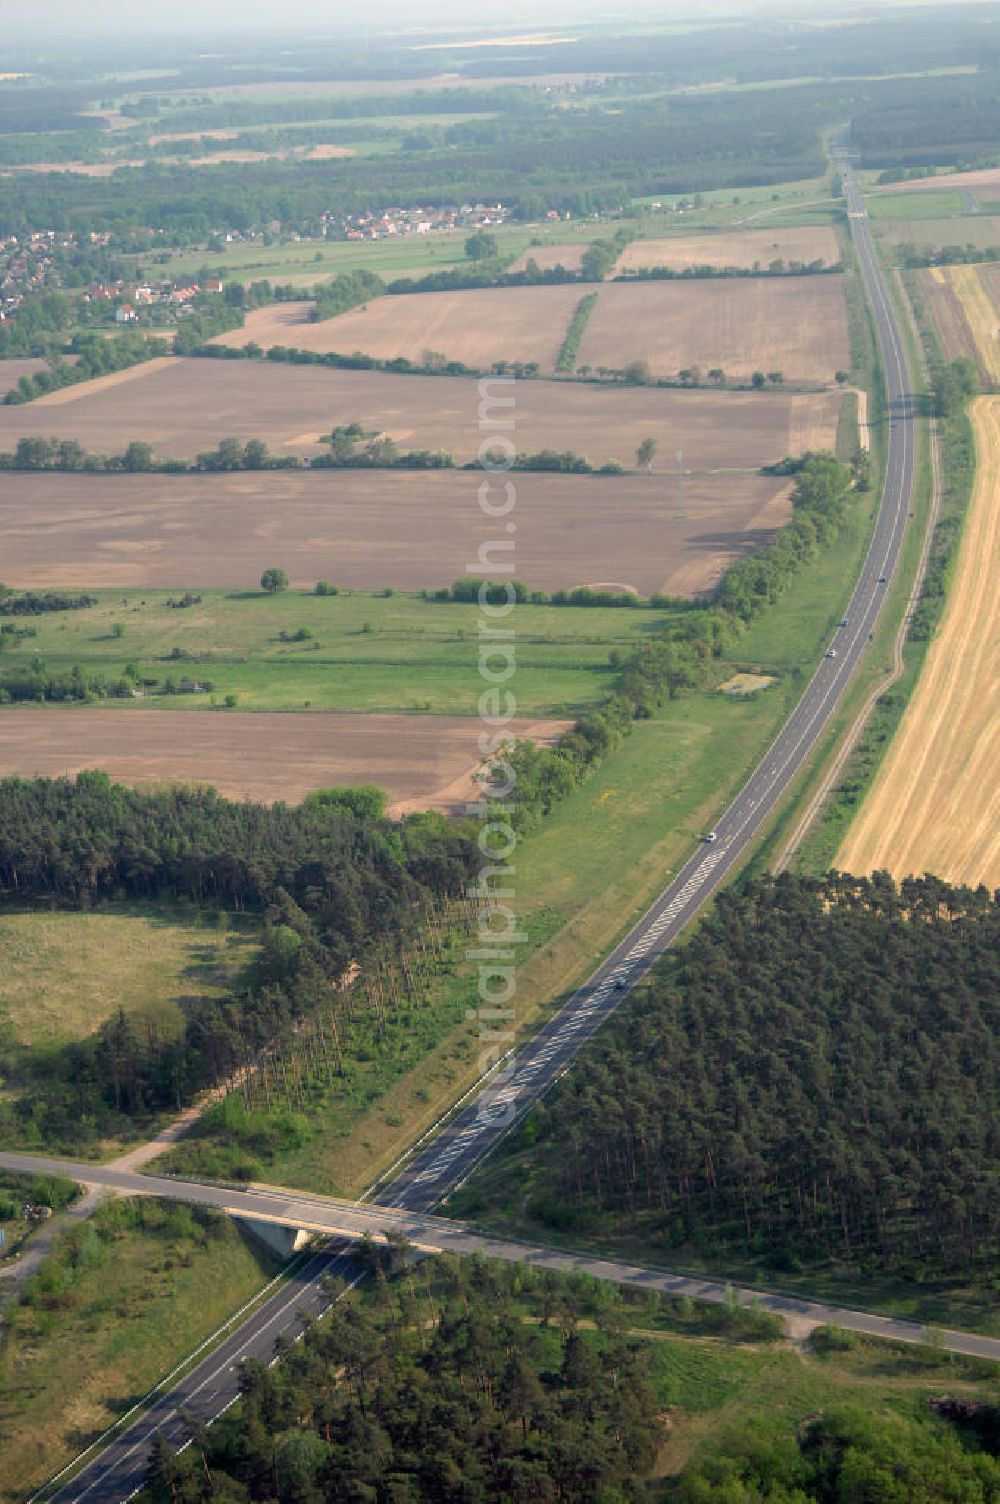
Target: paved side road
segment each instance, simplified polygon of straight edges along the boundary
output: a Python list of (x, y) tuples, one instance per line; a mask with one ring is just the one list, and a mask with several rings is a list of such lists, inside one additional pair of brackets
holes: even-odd
[[(755, 771), (716, 824), (716, 840), (699, 848), (621, 944), (516, 1057), (424, 1147), (418, 1149), (401, 1173), (374, 1197), (381, 1208), (427, 1214), (463, 1181), (568, 1067), (578, 1050), (596, 1032), (747, 853), (758, 832), (801, 771), (836, 710), (862, 658), (898, 562), (912, 500), (914, 472), (913, 413), (905, 346), (871, 240), (863, 198), (847, 160), (837, 160), (844, 177), (849, 222), (882, 357), (889, 415), (885, 480), (870, 547), (845, 613), (847, 624), (834, 635), (835, 658), (822, 658), (804, 694)], [(242, 1356), (268, 1357), (277, 1333), (297, 1330), (296, 1303), (280, 1291), (250, 1316), (241, 1330), (165, 1398), (154, 1419), (170, 1440), (177, 1439), (176, 1407), (185, 1405), (202, 1418), (211, 1418), (213, 1405), (231, 1403), (238, 1382), (229, 1344)], [(122, 1440), (113, 1444), (54, 1496), (63, 1504), (86, 1498), (93, 1504), (115, 1504), (139, 1486), (153, 1427), (140, 1418)], [(320, 1278), (327, 1267), (348, 1268), (341, 1246), (297, 1275), (298, 1303), (311, 1312), (326, 1302)], [(831, 1313), (837, 1320), (856, 1313)]]

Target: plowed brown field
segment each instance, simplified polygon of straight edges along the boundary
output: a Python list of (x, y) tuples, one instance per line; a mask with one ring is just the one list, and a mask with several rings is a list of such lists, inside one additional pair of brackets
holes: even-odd
[[(478, 382), (449, 377), (414, 377), (252, 361), (218, 364), (209, 360), (168, 358), (70, 388), (30, 404), (0, 407), (0, 450), (12, 450), (21, 436), (59, 436), (99, 453), (121, 452), (132, 439), (151, 443), (158, 458), (192, 458), (226, 436), (263, 438), (275, 453), (307, 456), (323, 452), (318, 438), (335, 426), (357, 420), (368, 430), (386, 431), (404, 447), (448, 450), (463, 464), (474, 458), (480, 443)], [(647, 434), (656, 438), (660, 446), (655, 468), (675, 469), (678, 448), (690, 469), (752, 468), (809, 447), (830, 447), (835, 440), (840, 394), (747, 394), (589, 386), (585, 384), (525, 381), (515, 387), (516, 443), (522, 450), (571, 449), (600, 464), (613, 457), (630, 466), (637, 446)]]
[(836, 866), (859, 874), (886, 868), (897, 877), (931, 872), (950, 882), (1000, 886), (1000, 489), (1000, 398), (984, 397), (972, 404), (978, 459), (976, 483), (944, 618), (929, 651), (916, 689), (876, 782), (838, 854)]
[[(266, 714), (196, 711), (180, 716), (155, 709), (18, 707), (0, 709), (0, 776), (62, 776), (97, 767), (126, 784), (195, 783), (212, 785), (229, 797), (296, 803), (315, 788), (371, 782), (387, 789), (398, 813), (430, 808), (452, 813), (477, 795), (479, 720), (475, 717), (326, 714)], [(510, 722), (510, 735), (549, 743), (571, 723), (521, 720)]]
[[(462, 574), (490, 572), (476, 560), (480, 546), (506, 534), (477, 504), (483, 472), (241, 472), (215, 476), (21, 474), (6, 478), (0, 516), (0, 556), (5, 581), (13, 586), (254, 588), (264, 567), (282, 566), (295, 584), (308, 585), (323, 577), (346, 587), (416, 589), (443, 586)], [(778, 478), (724, 474), (614, 477), (517, 474), (516, 571), (533, 588), (553, 589), (611, 580), (639, 590), (692, 594), (711, 586), (730, 560), (760, 547), (788, 516), (788, 486)]]

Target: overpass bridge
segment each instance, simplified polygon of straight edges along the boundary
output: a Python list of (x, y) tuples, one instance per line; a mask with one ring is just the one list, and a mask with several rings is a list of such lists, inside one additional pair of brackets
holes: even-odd
[[(720, 1281), (602, 1258), (591, 1254), (491, 1236), (470, 1225), (421, 1212), (370, 1203), (358, 1203), (265, 1185), (229, 1186), (176, 1177), (148, 1175), (93, 1164), (0, 1151), (0, 1169), (29, 1174), (59, 1175), (118, 1195), (143, 1195), (212, 1208), (247, 1223), (288, 1232), (288, 1253), (302, 1232), (351, 1246), (365, 1239), (405, 1238), (415, 1249), (428, 1254), (473, 1255), (563, 1272), (579, 1272), (623, 1286), (714, 1304), (727, 1304), (735, 1297), (743, 1306), (756, 1306), (781, 1318), (792, 1336), (800, 1338), (819, 1325), (835, 1324), (868, 1336), (911, 1343), (926, 1343), (929, 1331), (922, 1324), (767, 1291), (733, 1286)], [(949, 1351), (1000, 1362), (1000, 1338), (947, 1330), (934, 1336)]]

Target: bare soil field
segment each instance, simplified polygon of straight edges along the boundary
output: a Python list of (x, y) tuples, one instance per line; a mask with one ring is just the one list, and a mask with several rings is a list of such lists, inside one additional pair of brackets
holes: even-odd
[[(373, 782), (388, 790), (396, 813), (434, 808), (450, 813), (477, 796), (475, 773), (481, 762), (478, 746), (480, 723), (476, 717), (326, 714), (265, 714), (201, 711), (178, 717), (168, 711), (78, 707), (74, 708), (17, 706), (0, 709), (0, 776), (60, 776), (98, 767), (120, 781), (135, 785), (179, 782), (209, 784), (231, 798), (297, 803), (315, 788)], [(550, 744), (569, 726), (568, 721), (511, 721), (510, 735)]]
[(583, 242), (575, 244), (549, 244), (530, 247), (506, 269), (511, 272), (525, 271), (529, 260), (534, 260), (541, 270), (546, 271), (561, 265), (568, 271), (575, 271), (580, 268), (582, 257), (588, 246)]
[[(322, 577), (347, 588), (416, 590), (444, 586), (463, 574), (491, 572), (477, 561), (480, 546), (492, 542), (494, 569), (508, 560), (504, 528), (484, 515), (477, 500), (483, 472), (329, 471), (325, 472), (248, 472), (205, 476), (20, 474), (6, 479), (0, 518), (0, 553), (5, 581), (14, 587), (255, 588), (264, 567), (281, 566), (295, 585), (309, 586)], [(642, 593), (694, 594), (710, 587), (732, 559), (758, 549), (788, 516), (788, 485), (778, 478), (722, 472), (673, 478), (655, 475), (616, 477), (517, 474), (516, 574), (534, 588), (555, 589), (609, 581)]]
[(309, 350), (349, 354), (359, 351), (383, 360), (403, 356), (419, 362), (428, 349), (478, 369), (489, 369), (495, 360), (537, 362), (543, 371), (552, 372), (570, 321), (581, 296), (580, 286), (567, 285), (409, 294), (380, 297), (358, 308), (318, 324), (307, 321), (311, 303), (273, 305), (250, 314), (243, 329), (218, 336), (217, 343), (241, 345), (253, 339), (265, 347), (282, 344)]
[(1000, 705), (996, 696), (1000, 674), (1000, 398), (984, 396), (971, 405), (978, 457), (977, 478), (943, 621), (929, 649), (919, 681), (879, 775), (837, 857), (836, 866), (856, 874), (886, 868), (897, 877), (931, 872), (952, 883), (1000, 885)]
[(0, 359), (0, 397), (17, 384), (18, 380), (24, 375), (32, 375), (41, 370), (47, 369), (48, 363), (42, 358), (26, 358), (17, 358)]
[(654, 376), (669, 377), (687, 367), (723, 368), (729, 376), (747, 380), (754, 371), (782, 371), (786, 380), (831, 383), (836, 370), (849, 367), (848, 325), (842, 278), (837, 275), (821, 276), (670, 282), (615, 283), (602, 286), (581, 344), (578, 367), (622, 369), (635, 360), (647, 360)]
[(840, 259), (840, 250), (834, 230), (828, 226), (777, 227), (770, 230), (738, 230), (635, 241), (625, 248), (615, 268), (620, 273), (661, 266), (679, 270), (699, 266), (753, 268), (756, 264), (765, 269), (774, 260), (796, 261), (808, 264), (818, 260), (834, 266)]
[[(220, 362), (194, 358), (165, 358), (64, 390), (26, 405), (0, 406), (0, 450), (12, 450), (24, 436), (74, 439), (93, 453), (119, 453), (133, 440), (150, 442), (157, 457), (192, 459), (224, 437), (263, 438), (275, 454), (309, 456), (323, 452), (320, 435), (356, 419), (366, 430), (389, 433), (402, 447), (445, 449), (462, 464), (474, 459), (480, 443), (478, 382), (456, 378), (407, 376), (255, 361)], [(676, 470), (676, 452), (682, 450), (686, 469), (751, 469), (790, 453), (833, 445), (841, 394), (729, 393), (590, 386), (582, 383), (527, 381), (516, 384), (515, 439), (519, 449), (571, 449), (601, 464), (613, 457), (631, 467), (637, 446), (648, 434), (659, 442), (655, 468)]]

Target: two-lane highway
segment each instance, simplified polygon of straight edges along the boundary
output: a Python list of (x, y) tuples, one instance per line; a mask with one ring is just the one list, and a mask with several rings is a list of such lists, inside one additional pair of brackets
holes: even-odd
[(645, 975), (742, 857), (797, 775), (825, 729), (865, 651), (900, 554), (910, 508), (914, 475), (914, 434), (905, 347), (873, 247), (862, 197), (851, 172), (845, 171), (845, 188), (855, 247), (879, 339), (887, 389), (889, 428), (884, 489), (869, 549), (833, 648), (835, 656), (822, 658), (801, 699), (759, 765), (717, 823), (713, 841), (704, 843), (610, 956), (517, 1055), (499, 1079), (495, 1079), (374, 1198), (388, 1205), (428, 1211), (465, 1178), (559, 1075), (583, 1043), (607, 1020), (631, 985)]
[[(567, 1000), (523, 1049), (430, 1140), (374, 1199), (383, 1206), (424, 1213), (434, 1207), (471, 1172), (552, 1083), (740, 861), (818, 743), (861, 660), (899, 558), (911, 504), (914, 473), (914, 441), (910, 387), (904, 343), (872, 243), (861, 192), (847, 163), (843, 161), (845, 193), (853, 240), (880, 347), (887, 392), (889, 419), (885, 482), (870, 547), (835, 642), (835, 656), (822, 659), (798, 704), (755, 771), (718, 821), (714, 841), (703, 844), (591, 978)], [(182, 1407), (207, 1420), (231, 1403), (236, 1392), (238, 1359), (253, 1356), (268, 1362), (278, 1333), (299, 1329), (296, 1310), (317, 1311), (329, 1302), (321, 1283), (324, 1272), (351, 1268), (341, 1246), (317, 1257), (297, 1273), (292, 1288), (280, 1287), (225, 1343), (158, 1402), (151, 1418), (141, 1417), (53, 1496), (64, 1504), (86, 1498), (90, 1504), (110, 1504), (130, 1496), (141, 1483), (150, 1441), (158, 1427), (175, 1445), (186, 1435), (177, 1411)]]

